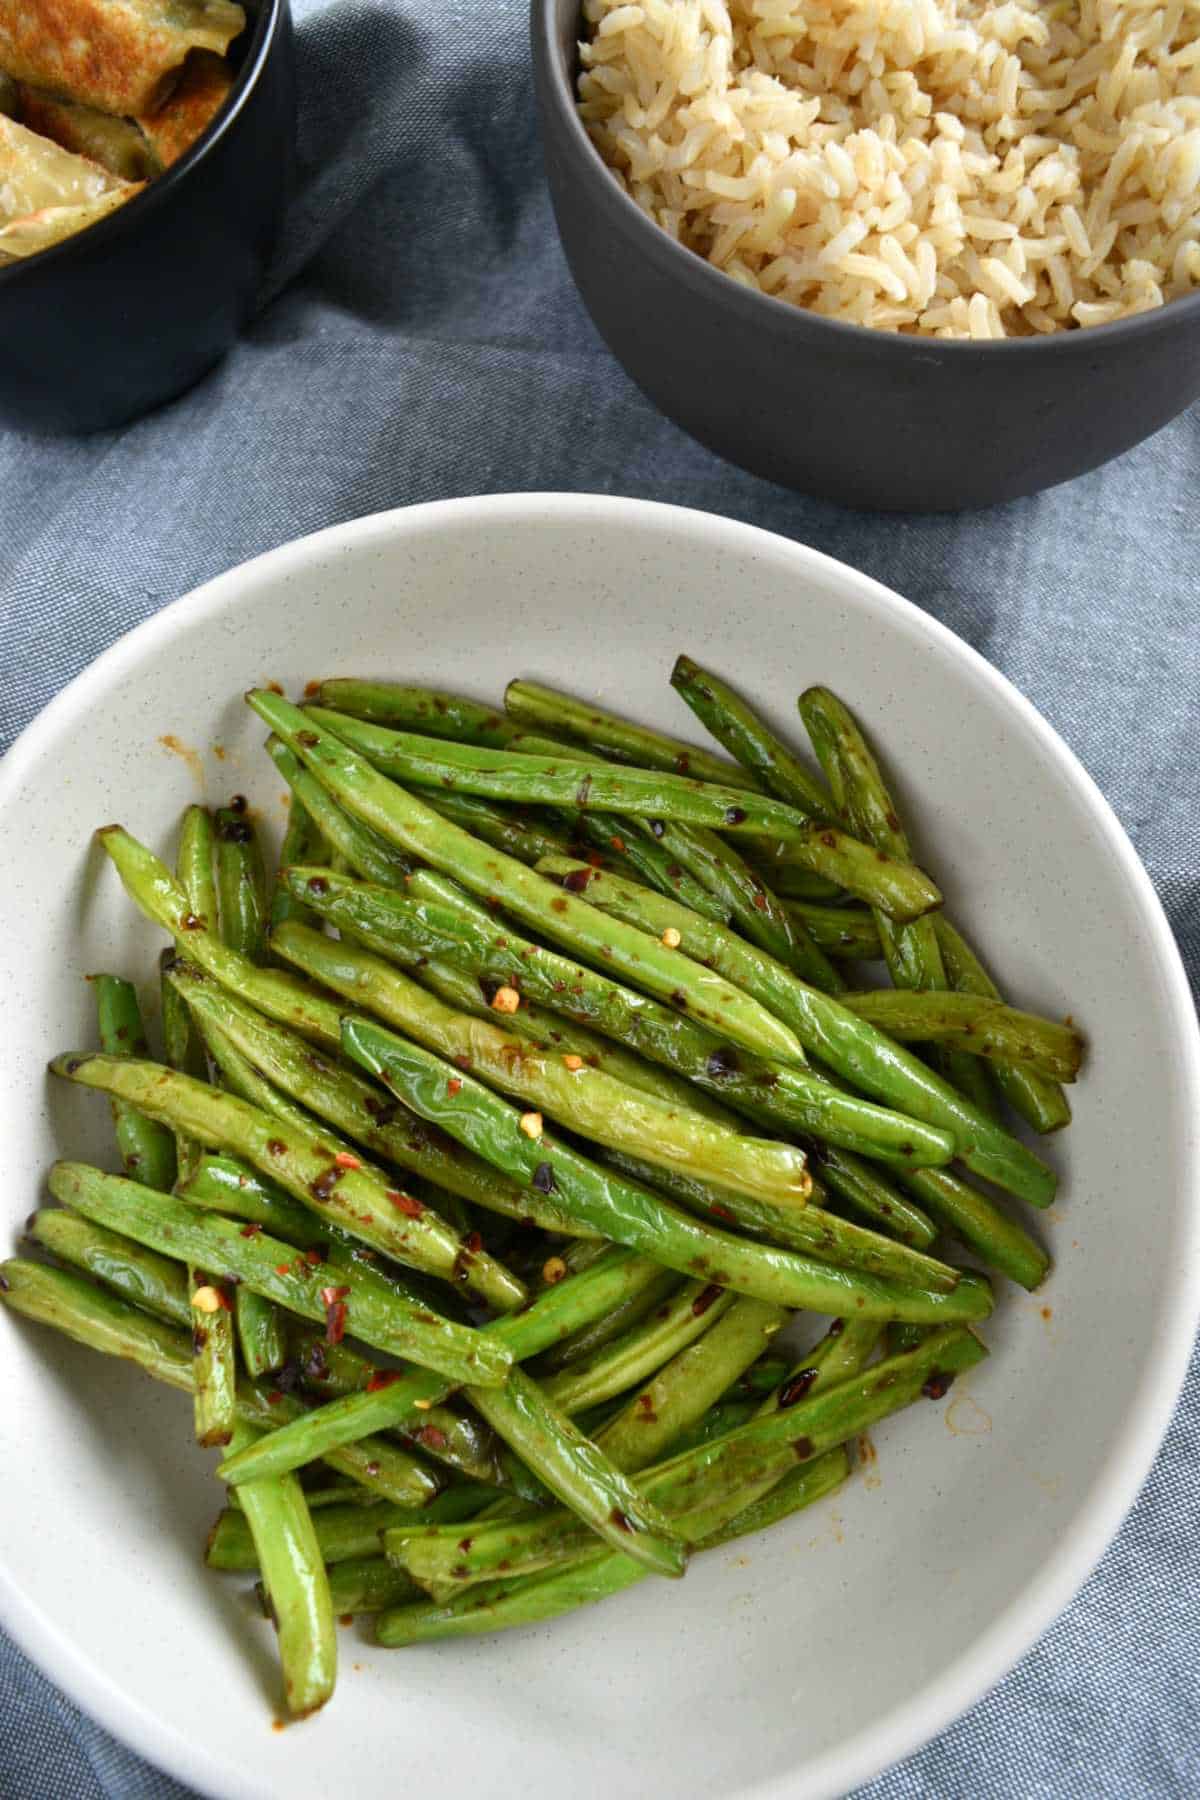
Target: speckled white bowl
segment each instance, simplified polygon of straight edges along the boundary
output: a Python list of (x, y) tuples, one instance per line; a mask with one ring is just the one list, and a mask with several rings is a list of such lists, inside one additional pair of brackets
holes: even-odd
[(1152, 888), (1110, 810), (1068, 750), (1005, 680), (939, 625), (870, 580), (797, 545), (714, 517), (617, 499), (534, 496), (445, 503), (363, 520), (284, 548), (216, 580), (129, 635), (52, 704), (14, 749), (0, 777), (0, 969), (5, 1067), (1, 1093), (9, 1238), (38, 1197), (38, 1173), (57, 1154), (104, 1150), (106, 1121), (94, 1097), (47, 1085), (45, 1058), (92, 1038), (84, 972), (106, 966), (148, 976), (155, 949), (88, 836), (111, 818), (162, 844), (186, 801), (242, 788), (273, 811), (281, 788), (239, 694), (250, 683), (336, 673), (390, 674), (496, 697), (514, 672), (554, 681), (675, 729), (689, 726), (666, 681), (674, 654), (684, 648), (741, 681), (789, 731), (799, 688), (824, 680), (860, 709), (897, 770), (928, 861), (1017, 1000), (1081, 1019), (1094, 1046), (1070, 1134), (1052, 1147), (1065, 1179), (1044, 1227), (1059, 1268), (1037, 1298), (1007, 1291), (987, 1335), (996, 1354), (940, 1407), (922, 1407), (875, 1433), (878, 1460), (835, 1500), (772, 1534), (699, 1561), (683, 1584), (647, 1583), (619, 1601), (539, 1629), (458, 1645), (380, 1653), (347, 1630), (337, 1700), (314, 1722), (273, 1732), (273, 1648), (235, 1581), (204, 1574), (199, 1551), (220, 1496), (178, 1397), (34, 1328), (4, 1318), (0, 1594), (6, 1627), (80, 1704), (148, 1757), (212, 1796), (374, 1800), (407, 1791), (528, 1800), (835, 1795), (922, 1742), (985, 1691), (1065, 1605), (1109, 1540), (1142, 1481), (1173, 1405), (1196, 1321), (1200, 1046), (1179, 957)]

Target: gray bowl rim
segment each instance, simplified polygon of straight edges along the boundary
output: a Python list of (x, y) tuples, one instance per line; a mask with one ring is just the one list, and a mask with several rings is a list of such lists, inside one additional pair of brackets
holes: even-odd
[(1200, 318), (1200, 290), (1148, 311), (1087, 329), (1063, 330), (1030, 338), (1009, 337), (986, 342), (907, 335), (832, 319), (742, 285), (670, 236), (637, 205), (604, 162), (578, 114), (571, 80), (557, 64), (557, 0), (531, 0), (531, 33), (535, 60), (547, 73), (546, 89), (558, 119), (584, 154), (596, 196), (623, 229), (637, 234), (647, 256), (702, 297), (739, 315), (751, 326), (764, 307), (773, 332), (792, 333), (797, 340), (825, 337), (846, 349), (899, 360), (972, 362), (996, 357), (1033, 358), (1054, 355), (1079, 356), (1136, 337), (1152, 337)]
[(174, 192), (231, 127), (245, 105), (279, 39), (280, 29), (289, 9), (289, 0), (262, 0), (256, 16), (250, 21), (249, 43), (231, 91), (221, 109), (191, 146), (167, 171), (147, 183), (142, 192), (105, 217), (35, 254), (0, 267), (0, 292), (33, 271), (60, 270), (84, 246), (114, 247), (156, 209), (170, 204)]

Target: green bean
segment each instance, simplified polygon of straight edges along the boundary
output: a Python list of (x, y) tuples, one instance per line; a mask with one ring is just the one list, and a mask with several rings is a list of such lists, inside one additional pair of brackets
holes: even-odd
[[(337, 1504), (320, 1509), (312, 1521), (322, 1559), (330, 1567), (379, 1553), (381, 1532), (423, 1520), (430, 1523), (453, 1523), (468, 1519), (495, 1497), (494, 1490), (465, 1483), (435, 1496), (424, 1506), (407, 1506), (384, 1502), (375, 1505)], [(209, 1536), (205, 1554), (206, 1566), (226, 1572), (249, 1572), (259, 1568), (258, 1556), (243, 1512), (230, 1507), (219, 1516)]]
[(159, 1255), (119, 1233), (112, 1232), (66, 1208), (42, 1209), (35, 1212), (27, 1223), (27, 1234), (57, 1259), (80, 1269), (152, 1315), (176, 1327), (191, 1329), (190, 1290), (186, 1275), (178, 1262)]
[(974, 1055), (1027, 1065), (1035, 1072), (1060, 1081), (1073, 1082), (1077, 1077), (1082, 1057), (1082, 1039), (1071, 1027), (1010, 1007), (998, 1001), (946, 990), (885, 990), (845, 995), (842, 1004), (900, 1042), (951, 1043)]
[[(782, 964), (823, 991), (842, 992), (846, 982), (806, 929), (786, 908), (760, 874), (716, 832), (693, 826), (658, 822), (657, 828), (662, 846), (719, 904), (718, 910), (728, 916), (715, 922), (732, 922), (743, 935)], [(714, 918), (712, 908), (693, 908), (707, 917)]]
[(510, 681), (505, 694), (505, 711), (522, 727), (570, 739), (617, 761), (753, 791), (759, 784), (742, 769), (702, 749), (634, 723), (553, 689), (523, 680)]
[[(309, 1715), (331, 1698), (336, 1678), (336, 1633), (329, 1585), (310, 1514), (298, 1478), (290, 1474), (244, 1484), (241, 1495), (244, 1514), (255, 1545), (276, 1630), (288, 1710), (297, 1718)], [(239, 1426), (234, 1441), (236, 1449), (256, 1440), (258, 1434), (246, 1426)]]
[(857, 1311), (864, 1316), (915, 1317), (928, 1322), (985, 1317), (992, 1305), (988, 1285), (962, 1273), (953, 1294), (933, 1293), (826, 1266), (798, 1254), (740, 1240), (687, 1215), (663, 1199), (615, 1175), (543, 1132), (536, 1140), (520, 1125), (516, 1110), (465, 1073), (460, 1078), (439, 1059), (364, 1019), (346, 1020), (342, 1042), (348, 1054), (379, 1076), (417, 1112), (438, 1124), (512, 1176), (553, 1182), (564, 1204), (611, 1237), (693, 1278), (699, 1277), (779, 1304), (835, 1314)]
[[(324, 835), (300, 798), (292, 792), (289, 802), (288, 821), (280, 850), (279, 869), (283, 870), (294, 863), (319, 863), (327, 859), (329, 851)], [(273, 927), (288, 918), (298, 918), (303, 922), (311, 922), (312, 915), (297, 902), (277, 877), (272, 887), (268, 913), (268, 926)]]
[(214, 822), (217, 886), (221, 934), (227, 945), (254, 962), (260, 962), (263, 956), (268, 906), (264, 863), (254, 824), (246, 809), (245, 802), (216, 810)]
[[(170, 1189), (177, 1173), (173, 1134), (114, 1096), (111, 1105), (115, 1134), (123, 1168), (128, 1175), (158, 1189)], [(103, 1050), (112, 1057), (147, 1057), (149, 1053), (136, 992), (130, 982), (103, 973), (92, 978), (97, 1006), (99, 1033)]]
[(792, 811), (752, 790), (722, 787), (667, 773), (609, 764), (594, 758), (572, 758), (570, 751), (551, 757), (510, 747), (492, 749), (388, 729), (319, 707), (307, 707), (304, 714), (370, 760), (381, 773), (419, 787), (453, 788), (486, 798), (583, 810), (589, 808), (787, 839), (806, 836), (805, 822)]
[[(1061, 1129), (1071, 1122), (1070, 1104), (1057, 1083), (1020, 1064), (999, 1060), (992, 1065), (992, 1072), (1005, 1098), (1022, 1119), (1042, 1134)], [(1002, 998), (999, 990), (970, 946), (946, 918), (939, 914), (936, 924), (938, 940), (949, 979), (956, 990), (998, 1000)]]
[(834, 823), (836, 818), (831, 798), (823, 785), (757, 714), (722, 679), (684, 655), (677, 657), (670, 682), (689, 707), (756, 784), (820, 823)]
[(274, 941), (278, 953), (302, 966), (322, 969), (322, 977), (332, 987), (455, 1062), (480, 1070), (496, 1086), (536, 1107), (545, 1107), (568, 1127), (614, 1148), (638, 1147), (649, 1160), (691, 1171), (708, 1170), (736, 1191), (775, 1199), (779, 1205), (802, 1204), (810, 1188), (803, 1154), (790, 1145), (746, 1135), (633, 1088), (589, 1065), (569, 1069), (558, 1054), (543, 1054), (532, 1044), (514, 1045), (510, 1032), (451, 1008), (373, 954), (300, 927), (287, 926)]
[[(857, 1087), (917, 1117), (940, 1125), (953, 1134), (958, 1152), (971, 1169), (1033, 1204), (1044, 1206), (1052, 1201), (1057, 1181), (1052, 1170), (916, 1058), (835, 999), (812, 988), (741, 939), (663, 898), (611, 874), (588, 870), (584, 864), (587, 901), (618, 914), (625, 922), (638, 925), (648, 935), (672, 928), (680, 933), (679, 952), (686, 956), (707, 958), (769, 1003), (795, 1028), (806, 1049)], [(545, 872), (570, 879), (581, 867), (543, 863)]]
[(850, 1318), (834, 1320), (826, 1333), (786, 1374), (775, 1390), (766, 1396), (757, 1411), (760, 1415), (789, 1408), (808, 1396), (819, 1387), (823, 1390), (855, 1377), (864, 1369), (880, 1342), (881, 1330), (877, 1321)]
[[(215, 987), (184, 965), (175, 974), (194, 1012), (207, 1029), (216, 1027), (265, 1079), (320, 1118), (395, 1166), (427, 1178), (439, 1187), (483, 1207), (523, 1221), (528, 1219), (554, 1233), (577, 1230), (567, 1214), (545, 1196), (524, 1191), (498, 1180), (492, 1170), (430, 1132), (354, 1070), (340, 1066), (317, 1053), (284, 1026), (271, 1022), (244, 1002), (235, 991)], [(281, 928), (281, 942), (287, 942), (291, 925)], [(426, 1209), (431, 1220), (437, 1220), (436, 1210)]]
[[(190, 1337), (69, 1272), (15, 1259), (0, 1266), (0, 1300), (16, 1312), (50, 1326), (91, 1349), (131, 1361), (155, 1379), (190, 1394), (194, 1391), (193, 1354)], [(330, 1450), (325, 1457), (331, 1467), (392, 1500), (402, 1500), (410, 1508), (435, 1494), (438, 1484), (411, 1458), (378, 1438), (368, 1436)], [(238, 1420), (269, 1431), (307, 1414), (301, 1401), (280, 1392), (268, 1393), (245, 1381), (237, 1387), (236, 1408)]]
[(681, 969), (680, 959), (660, 944), (647, 945), (645, 935), (610, 919), (599, 926), (595, 909), (555, 890), (552, 885), (520, 863), (483, 845), (434, 813), (371, 767), (370, 763), (312, 718), (269, 692), (256, 691), (248, 698), (258, 714), (290, 745), (341, 805), (385, 836), (486, 899), (494, 899), (523, 922), (536, 925), (551, 938), (606, 962), (648, 991), (686, 1006), (692, 1016), (715, 1024), (725, 1037), (754, 1049), (792, 1059), (798, 1055), (795, 1036), (761, 1006), (707, 971)]
[[(817, 826), (792, 809), (749, 790), (722, 787), (668, 774), (603, 763), (597, 759), (461, 745), (388, 730), (314, 707), (304, 715), (361, 754), (381, 773), (419, 787), (449, 788), (503, 800), (607, 811), (786, 842), (816, 871), (907, 916), (918, 916), (939, 903), (941, 894), (923, 872), (908, 863), (886, 858), (831, 826)], [(277, 716), (268, 720), (278, 729)]]
[[(813, 1202), (803, 1209), (774, 1207), (750, 1201), (711, 1184), (657, 1169), (641, 1159), (613, 1154), (603, 1159), (612, 1167), (648, 1186), (655, 1187), (702, 1218), (712, 1218), (736, 1226), (738, 1230), (846, 1269), (856, 1269), (897, 1281), (951, 1292), (957, 1275), (936, 1259), (843, 1219)], [(901, 1195), (897, 1197), (899, 1211), (908, 1205)]]
[(235, 1292), (234, 1311), (238, 1338), (246, 1371), (254, 1379), (282, 1368), (287, 1359), (287, 1342), (279, 1313), (272, 1303), (243, 1283)]
[(890, 1183), (870, 1162), (828, 1145), (815, 1145), (811, 1157), (811, 1166), (829, 1192), (832, 1204), (847, 1207), (860, 1217), (870, 1220), (880, 1232), (916, 1250), (927, 1250), (936, 1239), (937, 1230), (927, 1213)]
[(339, 1265), (337, 1282), (331, 1285), (321, 1257), (296, 1254), (294, 1247), (253, 1228), (248, 1231), (220, 1214), (200, 1211), (171, 1196), (157, 1195), (122, 1177), (108, 1176), (85, 1165), (59, 1162), (52, 1169), (48, 1184), (54, 1197), (100, 1223), (121, 1231), (159, 1252), (220, 1270), (303, 1317), (330, 1325), (330, 1335), (349, 1324), (355, 1335), (375, 1347), (408, 1358), (455, 1381), (502, 1384), (511, 1360), (509, 1353), (476, 1330), (458, 1324), (408, 1302), (369, 1265)]
[(454, 1234), (425, 1209), (416, 1218), (370, 1172), (337, 1162), (337, 1152), (289, 1130), (286, 1140), (277, 1121), (258, 1109), (176, 1072), (141, 1063), (82, 1053), (56, 1058), (51, 1071), (84, 1085), (119, 1094), (150, 1114), (201, 1140), (235, 1153), (334, 1224), (405, 1264), (465, 1284), (498, 1308), (521, 1304), (524, 1287), (485, 1252), (469, 1253)]
[(595, 1440), (616, 1465), (633, 1473), (659, 1460), (684, 1431), (716, 1403), (734, 1381), (760, 1356), (764, 1346), (787, 1320), (784, 1310), (755, 1299), (737, 1298), (699, 1340), (680, 1349), (595, 1436)]
[[(338, 1446), (356, 1442), (364, 1433), (403, 1428), (445, 1400), (451, 1385), (424, 1371), (409, 1371), (396, 1380), (382, 1381), (375, 1390), (334, 1400), (302, 1419), (295, 1428), (286, 1427), (248, 1456), (222, 1463), (219, 1473), (233, 1485), (246, 1476), (300, 1466)], [(632, 1287), (644, 1283), (646, 1263), (623, 1250), (609, 1248), (595, 1265), (545, 1291), (522, 1313), (507, 1315), (484, 1328), (484, 1335), (497, 1338), (516, 1360), (528, 1360), (594, 1318), (606, 1316)]]
[[(177, 855), (178, 882), (185, 899), (185, 905), (214, 935), (218, 930), (219, 911), (216, 879), (216, 848), (212, 818), (205, 807), (194, 804), (185, 809), (181, 825)], [(177, 903), (174, 916), (178, 920), (181, 915)]]
[(259, 967), (224, 944), (217, 933), (206, 925), (206, 916), (192, 909), (187, 893), (157, 857), (119, 826), (104, 827), (95, 835), (114, 864), (129, 895), (144, 914), (175, 938), (186, 957), (222, 983), (236, 989), (252, 1004), (319, 1043), (336, 1044), (339, 1021), (338, 1008), (291, 974)]
[(831, 1492), (843, 1483), (850, 1473), (850, 1457), (843, 1446), (826, 1453), (812, 1466), (800, 1466), (787, 1472), (772, 1488), (740, 1511), (725, 1524), (715, 1528), (695, 1546), (700, 1551), (712, 1550), (742, 1537), (760, 1532), (779, 1522)]
[(555, 1375), (542, 1378), (540, 1387), (547, 1398), (571, 1416), (618, 1396), (654, 1372), (681, 1349), (702, 1336), (733, 1306), (736, 1296), (708, 1283), (687, 1282), (671, 1300), (658, 1308), (652, 1316), (589, 1357), (575, 1361)]
[[(762, 1411), (735, 1432), (641, 1471), (641, 1489), (666, 1513), (686, 1542), (694, 1543), (715, 1529), (714, 1511), (730, 1517), (772, 1487), (798, 1460), (807, 1462), (915, 1401), (928, 1383), (974, 1365), (986, 1353), (970, 1333), (950, 1329), (936, 1333), (915, 1350), (837, 1383), (785, 1388), (780, 1407)], [(385, 1550), (422, 1584), (476, 1583), (495, 1573), (499, 1564), (525, 1574), (591, 1548), (585, 1533), (570, 1514), (551, 1511), (532, 1518), (476, 1526), (467, 1549), (437, 1527), (402, 1527), (384, 1534)]]
[[(811, 1134), (903, 1167), (937, 1165), (950, 1161), (954, 1147), (949, 1133), (841, 1091), (806, 1070), (739, 1052), (658, 1006), (629, 1004), (627, 993), (597, 976), (585, 981), (566, 959), (519, 951), (524, 941), (509, 933), (507, 949), (492, 946), (482, 928), (442, 913), (435, 936), (426, 903), (329, 875), (307, 878), (325, 885), (313, 898), (314, 907), (344, 931), (338, 942), (300, 926), (285, 925), (272, 942), (279, 955), (343, 995), (446, 1054), (486, 1068), (491, 1081), (563, 1116), (577, 1119), (593, 1097), (586, 1084), (596, 1071), (574, 1071), (567, 1081), (561, 1061), (527, 1054), (515, 1058), (509, 1034), (480, 1026), (472, 1016), (431, 1003), (429, 996), (375, 955), (346, 940), (349, 935), (386, 948), (392, 929), (411, 933), (405, 956), (419, 943), (450, 946), (456, 960), (479, 969), (483, 958), (511, 957), (513, 978), (565, 1011), (589, 1006), (609, 1032), (625, 1019), (640, 1049), (672, 1064), (710, 1092), (718, 1092), (758, 1124)], [(793, 1163), (766, 1183), (722, 1175), (724, 1184), (784, 1203), (807, 1192), (808, 1182), (795, 1168), (796, 1150), (775, 1152), (775, 1163)], [(678, 1149), (688, 1122), (683, 1114), (670, 1130), (653, 1136), (640, 1125), (631, 1131), (644, 1158), (683, 1169), (689, 1165)], [(641, 1102), (640, 1093), (617, 1111), (611, 1095), (601, 1121), (578, 1125), (586, 1133), (619, 1149), (618, 1136)], [(718, 1167), (765, 1156), (738, 1133), (727, 1154), (707, 1150), (699, 1166), (717, 1178)], [(691, 1128), (711, 1141), (713, 1133), (702, 1120)]]
[(326, 857), (311, 860), (332, 863), (334, 857), (341, 857), (355, 870), (367, 878), (388, 885), (402, 885), (410, 869), (409, 861), (392, 845), (339, 806), (285, 744), (272, 735), (267, 741), (267, 751), (289, 786), (293, 799), (302, 804), (313, 818), (326, 842)]
[(574, 1332), (539, 1358), (535, 1372), (539, 1379), (544, 1379), (598, 1353), (641, 1323), (670, 1299), (680, 1289), (680, 1278), (674, 1271), (662, 1268), (648, 1259), (638, 1259), (639, 1279), (631, 1282), (624, 1296), (605, 1314)]
[(499, 804), (448, 790), (430, 795), (427, 803), (433, 811), (485, 842), (530, 866), (542, 855), (570, 849), (572, 837), (568, 831), (555, 828), (558, 822), (553, 815), (539, 815), (534, 811), (505, 808)]
[(335, 1616), (344, 1617), (378, 1612), (419, 1599), (421, 1590), (403, 1572), (391, 1566), (381, 1554), (356, 1558), (335, 1564), (327, 1571), (331, 1600)]
[[(828, 689), (812, 688), (800, 697), (799, 709), (842, 817), (883, 854), (911, 858), (911, 847), (891, 793), (865, 737), (849, 710)], [(877, 912), (876, 919), (884, 955), (895, 987), (906, 990), (940, 990), (949, 986), (932, 917), (901, 927)], [(946, 1047), (939, 1052), (936, 1060), (946, 1078), (985, 1114), (992, 1110), (991, 1090), (983, 1068), (967, 1060), (961, 1049)]]
[(687, 1558), (683, 1543), (656, 1506), (648, 1503), (640, 1489), (585, 1437), (520, 1368), (514, 1366), (503, 1389), (470, 1389), (470, 1398), (496, 1432), (529, 1464), (539, 1477), (590, 1531), (658, 1574), (671, 1577), (683, 1575)]
[(882, 956), (878, 929), (873, 912), (858, 906), (838, 906), (797, 899), (789, 899), (784, 902), (784, 910), (795, 920), (802, 924), (814, 941), (828, 957), (840, 960), (876, 960)]
[(945, 1230), (950, 1232), (992, 1268), (1032, 1291), (1042, 1283), (1052, 1265), (1047, 1253), (1016, 1220), (1011, 1219), (991, 1197), (973, 1187), (950, 1169), (928, 1169), (909, 1173), (901, 1178), (920, 1202)]
[(354, 678), (335, 678), (322, 681), (317, 698), (323, 706), (362, 720), (421, 731), (430, 736), (501, 747), (522, 734), (522, 727), (509, 721), (499, 709), (445, 691), (404, 684)]

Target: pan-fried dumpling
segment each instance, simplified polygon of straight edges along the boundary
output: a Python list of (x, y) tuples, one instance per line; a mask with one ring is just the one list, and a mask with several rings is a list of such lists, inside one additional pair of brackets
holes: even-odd
[(94, 162), (66, 150), (5, 116), (0, 118), (0, 254), (6, 259), (29, 255), (94, 222), (140, 191), (139, 185), (124, 180)]
[(32, 256), (87, 228), (126, 202), (141, 186), (124, 183), (121, 188), (110, 190), (85, 203), (44, 208), (0, 227), (0, 264)]
[(166, 168), (181, 157), (202, 134), (227, 99), (233, 83), (233, 76), (228, 64), (221, 57), (209, 52), (194, 52), (188, 59), (178, 84), (165, 104), (156, 113), (137, 119), (139, 128), (161, 168)]
[(145, 181), (160, 173), (163, 166), (135, 121), (115, 117), (79, 103), (64, 101), (22, 83), (18, 87), (18, 107), (13, 116), (32, 131), (130, 181)]
[(203, 49), (223, 54), (245, 27), (245, 12), (231, 0), (0, 0), (0, 66), (16, 79), (117, 116), (138, 117), (151, 113), (164, 101), (190, 50)]

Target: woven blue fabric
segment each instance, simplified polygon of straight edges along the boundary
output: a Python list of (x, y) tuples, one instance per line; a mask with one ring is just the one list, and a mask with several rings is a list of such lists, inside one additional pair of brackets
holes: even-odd
[[(1196, 584), (1200, 411), (1105, 469), (1052, 493), (979, 515), (911, 518), (853, 514), (787, 492), (727, 467), (657, 416), (600, 344), (570, 283), (549, 213), (534, 119), (523, 0), (433, 0), (407, 10), (386, 0), (298, 0), (301, 185), (265, 310), (225, 365), (181, 401), (119, 433), (68, 443), (0, 436), (0, 743), (5, 744), (113, 639), (204, 579), (283, 540), (378, 509), (455, 494), (568, 488), (642, 496), (727, 513), (821, 548), (902, 591), (990, 657), (1061, 731), (1108, 795), (1154, 877), (1195, 979), (1200, 975), (1200, 604)], [(1200, 1549), (1200, 1369), (1196, 1371), (1142, 1498), (1100, 1568), (1067, 1614), (1000, 1687), (933, 1745), (860, 1791), (868, 1800), (1071, 1800), (1200, 1793)], [(184, 1790), (113, 1743), (0, 1638), (0, 1795), (29, 1800), (184, 1800)]]

